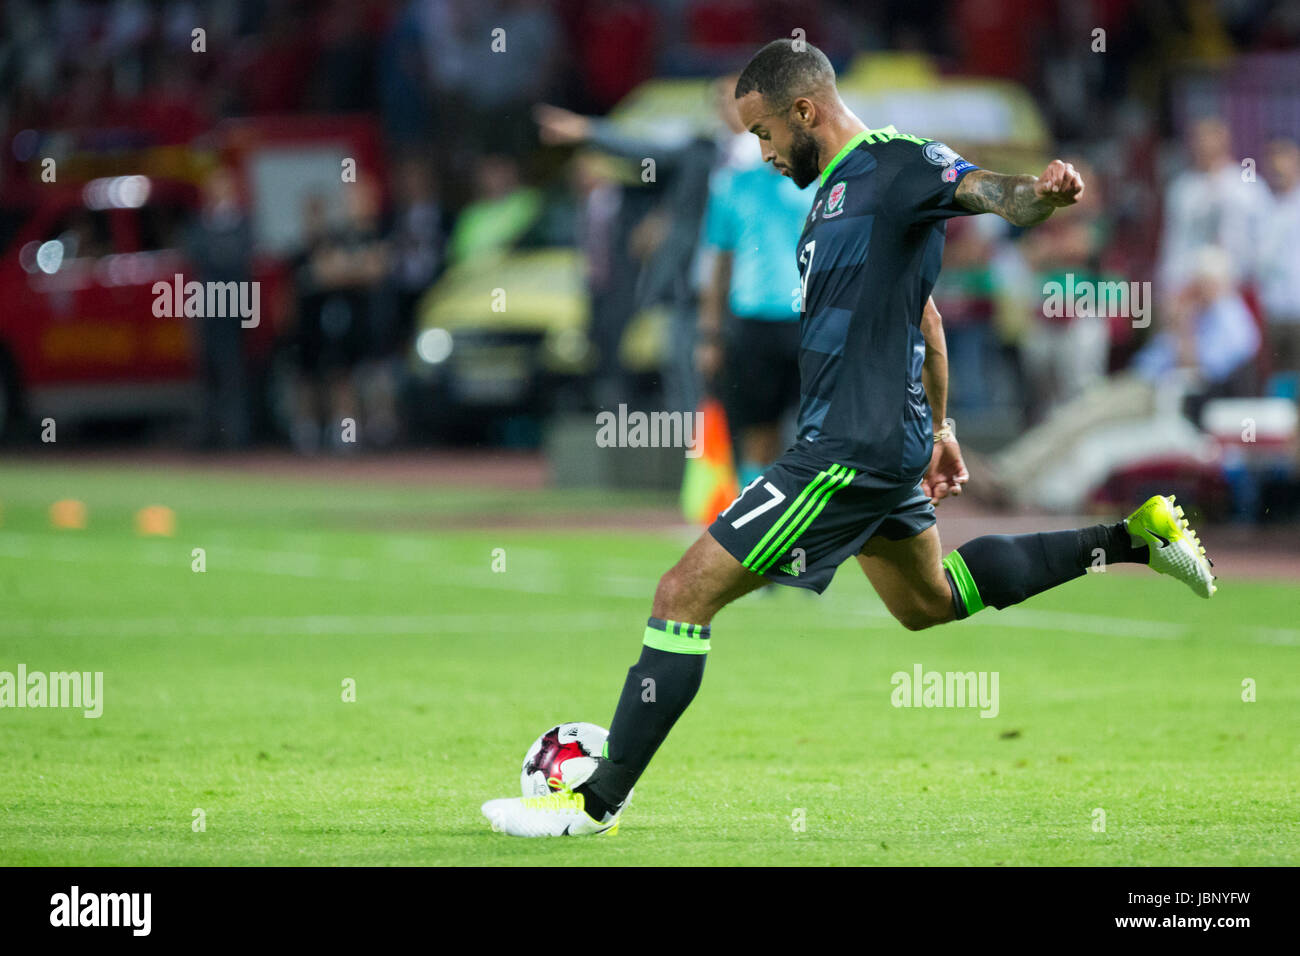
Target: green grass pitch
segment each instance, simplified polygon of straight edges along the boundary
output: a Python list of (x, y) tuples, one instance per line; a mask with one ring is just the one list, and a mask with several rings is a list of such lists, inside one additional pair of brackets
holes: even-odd
[[(563, 719), (608, 723), (626, 668), (635, 660), (656, 579), (689, 540), (679, 532), (567, 530), (573, 517), (646, 504), (646, 496), (450, 489), (11, 464), (0, 468), (0, 671), (103, 671), (104, 711), (98, 720), (67, 709), (0, 709), (0, 863), (11, 865), (508, 864), (1188, 865), (1300, 864), (1300, 629), (1296, 585), (1235, 579), (1227, 567), (1212, 602), (1139, 568), (1086, 577), (1010, 610), (915, 634), (894, 624), (852, 562), (822, 599), (785, 589), (750, 596), (718, 615), (703, 689), (643, 778), (617, 837), (527, 842), (492, 833), (478, 811), (484, 799), (518, 794), (519, 761), (534, 736)], [(892, 707), (890, 676), (919, 664), (926, 670), (998, 672), (1000, 712)], [(135, 509), (165, 503), (179, 516), (175, 538), (138, 538), (131, 527)], [(51, 530), (46, 509), (60, 496), (85, 500), (91, 520), (86, 531)], [(192, 571), (193, 548), (205, 549), (206, 572)], [(1257, 700), (1242, 701), (1244, 680), (1255, 681)], [(493, 512), (512, 527), (476, 523)], [(355, 682), (355, 702), (343, 701), (346, 680)], [(547, 517), (522, 531), (518, 517)]]

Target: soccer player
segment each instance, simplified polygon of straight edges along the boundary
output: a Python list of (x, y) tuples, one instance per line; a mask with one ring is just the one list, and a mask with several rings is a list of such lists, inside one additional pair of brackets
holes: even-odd
[[(490, 800), (482, 808), (494, 829), (521, 837), (614, 833), (632, 787), (700, 686), (713, 618), (722, 607), (770, 581), (823, 592), (839, 564), (854, 555), (891, 614), (913, 631), (967, 617), (988, 606), (1002, 609), (1084, 574), (1099, 548), (1107, 563), (1140, 562), (1184, 582), (1203, 598), (1214, 593), (1213, 575), (1203, 549), (1171, 497), (1154, 496), (1125, 520), (1071, 531), (978, 537), (943, 557), (935, 522), (934, 504), (960, 492), (968, 477), (950, 420), (945, 420), (946, 362), (939, 316), (927, 299), (940, 267), (946, 218), (989, 211), (1020, 227), (1033, 226), (1079, 198), (1085, 185), (1073, 167), (1056, 159), (1040, 176), (998, 174), (977, 168), (944, 145), (886, 127), (870, 130), (841, 102), (827, 57), (810, 45), (781, 40), (765, 45), (745, 67), (734, 89), (743, 123), (761, 142), (764, 158), (800, 186), (819, 184), (797, 250), (803, 293), (800, 369), (802, 394), (796, 443), (742, 493), (658, 583), (639, 661), (629, 671), (601, 758), (574, 758), (562, 764), (562, 790), (545, 797)], [(643, 680), (654, 680), (654, 700), (642, 700)]]

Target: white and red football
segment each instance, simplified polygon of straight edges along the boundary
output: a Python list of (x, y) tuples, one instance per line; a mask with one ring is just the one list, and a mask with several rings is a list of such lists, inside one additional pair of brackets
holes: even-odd
[(601, 756), (608, 733), (606, 729), (587, 722), (571, 722), (558, 725), (545, 732), (530, 747), (524, 759), (521, 776), (522, 791), (525, 797), (543, 796), (564, 789), (566, 783), (572, 786), (586, 779), (595, 767), (595, 758)]

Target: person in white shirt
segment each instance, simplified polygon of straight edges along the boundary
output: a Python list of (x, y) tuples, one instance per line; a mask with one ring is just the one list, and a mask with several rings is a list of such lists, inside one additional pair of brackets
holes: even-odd
[(1237, 277), (1254, 274), (1261, 226), (1270, 206), (1267, 184), (1242, 176), (1245, 171), (1232, 152), (1229, 129), (1221, 119), (1208, 117), (1196, 120), (1189, 129), (1187, 141), (1192, 165), (1174, 177), (1165, 194), (1163, 225), (1156, 276), (1158, 297), (1168, 303), (1178, 297), (1191, 276), (1197, 251), (1210, 245), (1225, 250)]
[(1273, 189), (1273, 208), (1264, 220), (1257, 271), (1260, 299), (1267, 323), (1268, 345), (1273, 372), (1300, 372), (1300, 145), (1290, 138), (1277, 138), (1269, 144), (1267, 155), (1268, 178)]

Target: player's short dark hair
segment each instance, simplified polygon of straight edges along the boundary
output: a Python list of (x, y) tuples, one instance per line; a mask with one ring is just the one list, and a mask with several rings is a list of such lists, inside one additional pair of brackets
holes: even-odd
[(803, 40), (796, 51), (793, 39), (779, 39), (766, 44), (752, 57), (739, 76), (735, 90), (735, 98), (739, 99), (756, 90), (777, 111), (787, 110), (795, 98), (808, 95), (824, 85), (834, 86), (835, 72), (829, 60), (821, 50)]

